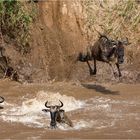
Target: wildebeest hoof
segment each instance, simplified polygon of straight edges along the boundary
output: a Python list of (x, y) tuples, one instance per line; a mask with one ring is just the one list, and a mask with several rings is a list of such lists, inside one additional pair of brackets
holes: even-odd
[(119, 77), (122, 77), (121, 73), (120, 75), (119, 73)]
[(94, 71), (90, 71), (90, 75), (96, 75), (96, 72)]
[(114, 73), (114, 77), (117, 78), (118, 76), (118, 75), (115, 71)]

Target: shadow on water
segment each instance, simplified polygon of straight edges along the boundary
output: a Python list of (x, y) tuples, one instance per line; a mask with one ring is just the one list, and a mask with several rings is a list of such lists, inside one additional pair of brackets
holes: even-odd
[(94, 90), (103, 94), (104, 94), (108, 95), (106, 94), (116, 95), (120, 95), (119, 92), (120, 91), (114, 91), (107, 89), (106, 88), (106, 87), (100, 85), (90, 84), (82, 84), (82, 86), (88, 89), (94, 89)]

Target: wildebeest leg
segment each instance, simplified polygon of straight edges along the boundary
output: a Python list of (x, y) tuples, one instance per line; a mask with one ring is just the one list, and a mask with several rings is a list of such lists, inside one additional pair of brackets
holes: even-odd
[(120, 70), (119, 65), (117, 62), (116, 65), (119, 73), (119, 77), (123, 76), (122, 75)]
[(90, 75), (94, 75), (95, 74), (92, 68), (91, 67), (89, 62), (87, 61), (86, 61), (88, 65), (90, 71)]
[[(14, 80), (15, 77), (14, 77), (17, 72), (15, 71), (13, 71), (10, 77), (11, 80)], [(17, 79), (16, 80), (17, 82)]]
[(109, 63), (110, 66), (113, 72), (115, 79), (116, 77), (116, 72), (115, 72), (113, 67), (111, 63)]
[(5, 70), (3, 78), (6, 78), (7, 74), (7, 69), (8, 71), (7, 67), (6, 70)]
[(96, 67), (96, 59), (94, 57), (94, 70), (93, 74), (96, 74), (97, 70)]

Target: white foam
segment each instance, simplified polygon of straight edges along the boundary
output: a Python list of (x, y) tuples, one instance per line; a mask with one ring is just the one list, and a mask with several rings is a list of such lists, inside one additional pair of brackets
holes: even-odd
[(87, 120), (89, 121), (83, 120), (79, 119), (81, 120), (73, 120), (73, 122), (74, 126), (72, 127), (70, 127), (66, 124), (57, 124), (58, 128), (62, 130), (77, 130), (89, 128), (92, 128), (95, 123), (93, 122), (95, 121), (89, 120), (91, 121)]
[[(132, 107), (139, 106), (139, 102), (134, 101), (122, 100), (124, 101), (119, 100), (115, 100), (105, 97), (99, 97), (97, 96), (92, 98), (85, 101), (76, 100), (74, 97), (70, 96), (63, 95), (59, 93), (44, 91), (39, 91), (35, 96), (35, 97), (30, 99), (26, 98), (21, 98), (23, 101), (21, 105), (16, 104), (12, 104), (5, 102), (3, 103), (4, 108), (1, 112), (0, 119), (3, 119), (3, 121), (7, 121), (21, 123), (30, 127), (40, 127), (48, 129), (48, 128), (50, 124), (50, 114), (48, 113), (43, 112), (42, 109), (45, 109), (45, 102), (48, 101), (48, 105), (58, 105), (60, 104), (59, 100), (61, 100), (64, 104), (63, 108), (66, 112), (71, 111), (73, 111), (68, 113), (72, 115), (76, 115), (78, 116), (74, 116), (75, 120), (72, 120), (74, 126), (73, 127), (69, 127), (69, 126), (65, 124), (61, 124), (57, 123), (58, 129), (65, 130), (78, 130), (83, 129), (94, 128), (98, 130), (107, 128), (112, 127), (116, 125), (118, 121), (128, 118), (128, 114), (129, 115), (129, 119), (133, 119), (133, 118), (138, 121), (139, 119), (139, 113), (137, 112), (133, 112), (129, 113), (125, 110), (129, 107), (127, 106)], [(124, 107), (120, 109), (118, 105), (122, 105)], [(89, 119), (88, 115), (92, 118), (94, 119)]]
[(74, 129), (78, 129), (76, 130), (80, 129), (87, 128), (92, 128), (92, 127), (94, 123), (95, 122), (91, 120), (91, 121), (80, 120), (73, 123), (76, 125), (74, 125)]
[(67, 112), (68, 111), (70, 111), (75, 110), (84, 106), (85, 103), (82, 101), (77, 100), (73, 97), (71, 96), (61, 95), (61, 94), (57, 92), (58, 93), (51, 92), (47, 92), (47, 95), (46, 92), (42, 91), (40, 91), (37, 95), (38, 100), (44, 101), (44, 104), (47, 100), (48, 102), (48, 106), (49, 104), (52, 105), (60, 105), (59, 99), (60, 100), (64, 103), (63, 109)]
[(84, 102), (82, 101), (77, 100), (73, 97), (64, 95), (62, 95), (59, 93), (50, 92), (44, 91), (39, 91), (33, 99), (27, 99), (24, 101), (23, 101), (21, 106), (20, 106), (17, 104), (10, 104), (6, 102), (5, 103), (5, 109), (0, 113), (2, 114), (0, 117), (1, 118), (5, 121), (16, 122), (22, 123), (25, 125), (27, 125), (33, 127), (44, 127), (49, 124), (50, 119), (49, 115), (50, 115), (49, 113), (45, 113), (41, 110), (44, 109), (45, 109), (45, 102), (48, 101), (48, 105), (58, 105), (60, 104), (59, 100), (60, 100), (64, 103), (63, 110), (64, 108), (66, 112), (69, 111), (75, 110), (84, 106)]

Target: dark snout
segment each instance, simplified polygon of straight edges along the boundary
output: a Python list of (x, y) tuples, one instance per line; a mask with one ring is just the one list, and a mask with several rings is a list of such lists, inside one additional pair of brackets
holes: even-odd
[(121, 60), (120, 59), (119, 64), (121, 64), (125, 61), (123, 60)]
[(118, 63), (121, 64), (125, 61), (124, 60), (123, 57), (119, 57), (118, 59)]
[(52, 129), (58, 128), (57, 127), (56, 122), (52, 122), (51, 120), (50, 127)]
[(57, 115), (58, 115), (57, 111), (55, 112), (50, 112), (51, 118), (51, 120), (50, 125), (52, 129), (57, 127), (56, 123)]

